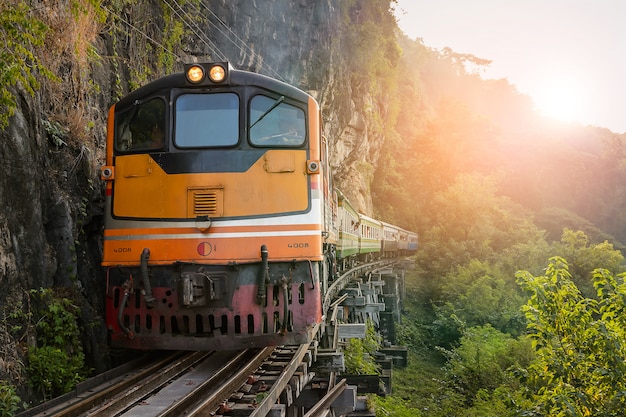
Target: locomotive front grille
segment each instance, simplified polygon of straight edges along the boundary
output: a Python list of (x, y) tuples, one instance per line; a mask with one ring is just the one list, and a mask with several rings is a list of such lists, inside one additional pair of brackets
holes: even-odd
[(191, 217), (205, 216), (212, 217), (219, 217), (223, 216), (223, 190), (220, 188), (190, 188), (188, 191), (188, 216)]

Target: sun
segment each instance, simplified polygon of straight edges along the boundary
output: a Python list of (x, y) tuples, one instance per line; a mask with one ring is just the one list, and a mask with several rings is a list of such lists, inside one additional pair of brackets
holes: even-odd
[(542, 114), (550, 118), (565, 122), (575, 122), (580, 121), (583, 115), (585, 100), (582, 85), (580, 82), (572, 77), (563, 76), (553, 77), (543, 83), (540, 89), (533, 95), (533, 99), (536, 109)]

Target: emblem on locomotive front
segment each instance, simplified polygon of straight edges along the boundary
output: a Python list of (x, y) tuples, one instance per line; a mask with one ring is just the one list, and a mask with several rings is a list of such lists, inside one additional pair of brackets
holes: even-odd
[(199, 255), (204, 256), (208, 256), (212, 253), (213, 249), (211, 244), (208, 242), (201, 242), (197, 247), (197, 251)]

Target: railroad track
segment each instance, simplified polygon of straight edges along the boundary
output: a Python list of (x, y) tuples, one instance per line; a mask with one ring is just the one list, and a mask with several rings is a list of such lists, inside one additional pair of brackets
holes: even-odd
[[(318, 353), (317, 346), (312, 347), (308, 345), (288, 346), (239, 351), (203, 352), (161, 352), (155, 357), (146, 356), (98, 376), (80, 384), (75, 391), (23, 412), (15, 417), (136, 417), (210, 416), (265, 417), (277, 408), (272, 415), (285, 415), (283, 409), (297, 403), (306, 403), (306, 417), (326, 416), (332, 404), (346, 389), (345, 379), (335, 384), (335, 371), (331, 373), (320, 386), (325, 386), (317, 399), (295, 400), (316, 375), (310, 369)], [(337, 315), (348, 294), (339, 295), (354, 278), (363, 274), (388, 268), (393, 262), (385, 260), (358, 266), (344, 273), (333, 282), (323, 302), (328, 315), (326, 319), (326, 325), (335, 326)], [(337, 349), (337, 333), (327, 330), (331, 340), (329, 344), (331, 349)], [(314, 385), (320, 385), (318, 379)]]
[(73, 417), (92, 416), (141, 417), (158, 416), (162, 417), (179, 416), (213, 416), (236, 411), (237, 416), (261, 417), (268, 414), (302, 363), (308, 351), (308, 344), (296, 347), (253, 349), (241, 351), (177, 353), (166, 355), (153, 362), (138, 365), (136, 369), (124, 371), (100, 384), (91, 383), (73, 393), (21, 413), (19, 417)]

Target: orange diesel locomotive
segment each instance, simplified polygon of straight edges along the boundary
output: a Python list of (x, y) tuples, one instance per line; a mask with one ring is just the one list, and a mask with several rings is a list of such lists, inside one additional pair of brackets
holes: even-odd
[(227, 63), (185, 65), (185, 72), (163, 77), (127, 95), (109, 110), (106, 162), (100, 173), (106, 184), (106, 202), (103, 264), (106, 268), (106, 319), (112, 347), (139, 349), (185, 349), (189, 350), (230, 349), (304, 343), (313, 337), (312, 330), (322, 321), (321, 278), (327, 275), (328, 259), (334, 259), (336, 232), (324, 222), (335, 217), (321, 136), (319, 107), (314, 98), (297, 88), (259, 74), (236, 70)]

